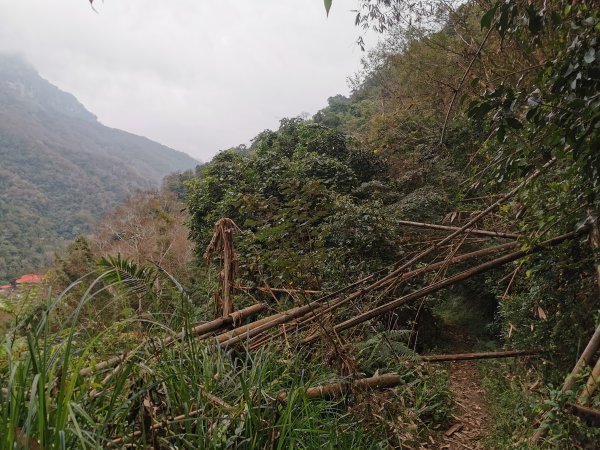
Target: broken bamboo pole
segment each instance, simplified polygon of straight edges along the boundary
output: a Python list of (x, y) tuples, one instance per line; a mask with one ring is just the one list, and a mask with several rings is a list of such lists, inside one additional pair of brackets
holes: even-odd
[(577, 399), (577, 403), (584, 405), (588, 400), (594, 393), (597, 388), (600, 381), (600, 357), (596, 363), (587, 381), (585, 386), (580, 394)]
[[(189, 418), (196, 417), (205, 412), (202, 408), (196, 410), (192, 410), (185, 414), (178, 415), (170, 420), (165, 420), (155, 423), (150, 426), (148, 431), (157, 431), (165, 428), (170, 425), (173, 425)], [(130, 434), (118, 437), (115, 437), (106, 444), (109, 448), (123, 443), (126, 439), (131, 438), (139, 437), (143, 435), (143, 430), (137, 430)], [(231, 412), (234, 408), (219, 398), (205, 391), (202, 395), (212, 404), (220, 407)]]
[[(424, 258), (443, 245), (449, 242), (455, 237), (462, 233), (466, 232), (476, 223), (491, 212), (501, 204), (516, 194), (521, 189), (530, 182), (536, 178), (546, 169), (556, 162), (553, 157), (551, 160), (535, 171), (518, 185), (506, 194), (501, 197), (487, 208), (479, 213), (464, 225), (447, 236), (411, 258), (410, 260), (400, 265), (390, 273), (366, 288), (366, 289), (355, 292), (345, 299), (345, 302), (357, 297), (367, 290), (372, 290), (382, 286), (389, 282), (389, 280), (397, 278), (403, 271)], [(247, 339), (271, 328), (268, 323), (263, 326), (245, 334)], [(314, 307), (308, 307), (303, 313), (295, 314), (293, 318), (298, 317), (312, 311)], [(333, 293), (324, 297), (322, 300), (330, 298), (337, 293)], [(342, 289), (347, 290), (347, 287)], [(314, 301), (319, 303), (319, 300)], [(280, 322), (276, 324), (285, 322)]]
[(572, 412), (576, 415), (582, 417), (589, 417), (593, 418), (597, 421), (600, 421), (600, 410), (570, 402), (566, 405), (571, 408)]
[(283, 315), (283, 313), (278, 313), (271, 316), (266, 317), (239, 327), (233, 330), (217, 335), (215, 338), (221, 343), (241, 334), (247, 332), (273, 320), (277, 319)]
[[(571, 372), (567, 377), (561, 389), (561, 393), (564, 394), (572, 389), (576, 381), (576, 377), (582, 369), (590, 364), (594, 355), (600, 346), (600, 326), (598, 326)], [(546, 421), (545, 416), (544, 418), (531, 439), (532, 443), (536, 443), (545, 436), (547, 429), (543, 426)]]
[[(448, 264), (463, 262), (471, 259), (488, 255), (518, 246), (519, 244), (515, 242), (510, 242), (464, 254), (453, 257), (437, 263), (429, 264), (421, 268), (406, 273), (399, 277), (398, 281), (403, 282), (413, 278), (424, 273), (436, 270)], [(338, 298), (328, 302), (322, 310), (319, 310), (319, 317), (329, 313), (369, 291), (374, 289), (371, 285), (354, 292), (345, 298)], [(308, 311), (304, 316), (313, 315), (310, 317), (299, 317), (303, 320), (297, 326), (302, 326), (313, 321), (317, 318), (314, 311)], [(387, 282), (376, 287), (383, 287), (388, 285), (396, 280), (390, 279)], [(283, 330), (273, 337), (275, 338), (282, 337), (284, 333)]]
[[(462, 229), (459, 227), (442, 225), (425, 223), (410, 221), (401, 220), (397, 222), (399, 225), (403, 225), (418, 228), (422, 228), (445, 231), (455, 231)], [(515, 233), (511, 233), (478, 229), (472, 228), (461, 232), (477, 235), (491, 237), (510, 239), (518, 239), (519, 235)]]
[[(600, 347), (600, 325), (599, 325), (590, 339), (587, 345), (576, 364), (567, 378), (561, 390), (561, 393), (565, 393), (571, 389), (575, 383), (577, 374), (585, 367), (589, 366), (595, 353)], [(598, 225), (598, 220), (594, 218), (590, 230), (590, 241), (592, 249), (595, 251), (600, 248), (600, 231)], [(600, 290), (600, 264), (596, 264), (597, 274), (597, 279), (599, 288)]]
[[(337, 325), (333, 328), (336, 333), (353, 327), (373, 318), (392, 311), (401, 306), (409, 302), (426, 296), (436, 292), (444, 288), (508, 263), (519, 259), (549, 246), (556, 245), (579, 234), (581, 232), (571, 232), (546, 241), (530, 249), (511, 253), (462, 272), (392, 301), (361, 314), (343, 322)], [(319, 337), (318, 333), (301, 340), (301, 344), (306, 344), (316, 341)]]
[(570, 390), (574, 385), (576, 381), (576, 377), (583, 368), (590, 365), (591, 362), (594, 355), (600, 346), (600, 326), (598, 326), (576, 364), (567, 378), (561, 390), (563, 394)]
[[(337, 398), (351, 392), (389, 388), (400, 384), (402, 380), (398, 374), (394, 373), (387, 374), (354, 380), (349, 382), (332, 383), (314, 387), (307, 389), (305, 395), (310, 399), (330, 399)], [(524, 350), (520, 351), (512, 351), (490, 352), (466, 354), (432, 355), (426, 356), (422, 356), (421, 360), (428, 362), (453, 361), (483, 359), (502, 358), (509, 357), (528, 356), (543, 353), (543, 350)], [(288, 398), (285, 391), (279, 393), (277, 397), (279, 401), (284, 401)]]
[(203, 257), (209, 265), (213, 254), (219, 253), (223, 261), (223, 267), (219, 275), (221, 280), (221, 316), (225, 317), (234, 312), (232, 293), (234, 287), (235, 271), (236, 267), (233, 240), (233, 232), (239, 229), (235, 223), (230, 218), (222, 218), (216, 222), (213, 236)]
[[(183, 331), (176, 336), (166, 338), (163, 342), (163, 347), (179, 340), (183, 340), (187, 336), (202, 335), (216, 331), (223, 327), (232, 323), (239, 323), (242, 319), (259, 313), (267, 309), (268, 305), (265, 303), (261, 303), (240, 310), (233, 313), (226, 317), (221, 317), (212, 321), (199, 325), (188, 331)], [(133, 352), (125, 352), (119, 355), (91, 366), (82, 369), (78, 372), (81, 377), (86, 377), (100, 371), (114, 366), (124, 361)]]
[[(305, 395), (310, 399), (334, 399), (342, 396), (350, 392), (389, 388), (396, 386), (402, 382), (402, 378), (396, 372), (387, 374), (355, 380), (350, 382), (344, 382), (334, 383), (313, 387), (306, 390)], [(277, 395), (277, 399), (282, 402), (286, 402), (288, 395), (284, 390)]]
[(254, 286), (256, 287), (239, 286), (235, 286), (236, 290), (246, 291), (255, 290), (261, 292), (266, 292), (295, 293), (301, 294), (318, 295), (323, 294), (323, 291), (313, 290), (295, 289), (289, 288), (291, 289), (283, 288), (269, 288)]
[(507, 358), (512, 357), (529, 356), (536, 355), (547, 352), (547, 350), (537, 349), (530, 350), (514, 350), (490, 352), (469, 353), (459, 354), (424, 355), (419, 358), (426, 362), (440, 362), (463, 361), (474, 360)]
[[(303, 317), (309, 313), (314, 314), (319, 311), (324, 307), (332, 304), (340, 300), (339, 298), (330, 299), (346, 291), (351, 288), (366, 282), (373, 278), (385, 269), (383, 269), (348, 285), (311, 302), (301, 307), (297, 307), (262, 319), (263, 323), (260, 327), (253, 328), (242, 335), (233, 336), (226, 341), (219, 343), (224, 348), (243, 340), (247, 340), (260, 334), (278, 325), (286, 323), (297, 318)], [(357, 291), (350, 295), (358, 294), (370, 288), (370, 286)]]
[[(589, 399), (596, 389), (600, 381), (600, 359), (598, 359), (583, 390), (578, 398), (578, 404), (584, 404)], [(592, 213), (590, 213), (590, 217), (592, 225), (590, 232), (590, 244), (594, 252), (598, 251), (600, 248), (600, 228), (598, 224), (598, 218)], [(596, 264), (598, 288), (600, 289), (600, 263)]]
[(322, 307), (317, 300), (301, 307), (296, 307), (284, 312), (271, 316), (271, 320), (253, 329), (249, 330), (244, 333), (234, 336), (227, 340), (218, 344), (223, 348), (226, 348), (237, 343), (247, 340), (259, 334), (280, 324), (286, 323), (296, 318), (305, 314), (310, 311)]
[[(430, 264), (415, 270), (402, 274), (396, 279), (389, 279), (384, 283), (377, 286), (377, 288), (386, 286), (396, 281), (401, 282), (407, 281), (416, 277), (416, 276), (442, 268), (447, 265), (462, 262), (479, 257), (485, 256), (515, 247), (519, 245), (517, 242), (511, 242), (464, 254), (452, 257), (439, 262)], [(360, 291), (358, 291), (346, 298), (336, 302), (334, 302), (322, 313), (326, 313), (347, 303), (367, 291), (374, 289), (369, 286)]]

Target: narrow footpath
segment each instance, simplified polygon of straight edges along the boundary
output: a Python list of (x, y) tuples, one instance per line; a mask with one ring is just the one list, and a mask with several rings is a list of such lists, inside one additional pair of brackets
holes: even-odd
[[(450, 372), (450, 388), (454, 403), (454, 407), (452, 415), (453, 419), (447, 429), (440, 434), (437, 444), (439, 449), (456, 450), (479, 450), (484, 448), (482, 443), (489, 420), (486, 408), (485, 395), (477, 367), (477, 361), (459, 361), (448, 363)], [(455, 353), (472, 352), (473, 340), (461, 327), (449, 327), (447, 332), (449, 340)]]

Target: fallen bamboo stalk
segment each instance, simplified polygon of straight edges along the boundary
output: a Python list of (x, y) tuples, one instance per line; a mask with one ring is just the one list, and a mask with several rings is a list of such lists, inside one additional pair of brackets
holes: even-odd
[(577, 404), (585, 404), (588, 400), (593, 394), (597, 388), (600, 381), (600, 357), (596, 363), (587, 381), (585, 386), (580, 394), (577, 399)]
[[(459, 227), (425, 223), (410, 221), (401, 220), (397, 222), (398, 224), (418, 228), (422, 228), (446, 231), (455, 231), (462, 229)], [(518, 239), (519, 235), (515, 233), (510, 233), (486, 230), (472, 228), (462, 232), (477, 235), (491, 237), (511, 239)]]
[[(402, 380), (398, 374), (394, 373), (380, 375), (346, 382), (332, 383), (306, 389), (305, 395), (310, 399), (331, 399), (338, 398), (349, 393), (360, 391), (390, 388), (400, 384)], [(537, 354), (543, 352), (540, 350), (525, 350), (523, 351), (514, 351), (492, 352), (472, 354), (437, 355), (423, 356), (421, 359), (428, 362), (437, 361), (443, 361), (492, 358), (522, 356)], [(288, 396), (287, 392), (283, 391), (277, 395), (277, 399), (282, 402), (286, 401)]]
[[(589, 366), (594, 355), (600, 346), (600, 326), (598, 326), (571, 372), (567, 377), (561, 389), (561, 393), (564, 394), (572, 389), (576, 381), (577, 376), (583, 368)], [(534, 444), (544, 437), (547, 431), (543, 425), (546, 421), (545, 415), (542, 423), (535, 432), (531, 440)]]
[[(467, 270), (407, 295), (370, 310), (366, 312), (334, 326), (334, 330), (336, 333), (353, 327), (373, 318), (392, 311), (397, 308), (409, 302), (426, 296), (454, 284), (508, 263), (519, 259), (523, 257), (536, 252), (546, 247), (558, 244), (579, 234), (579, 232), (571, 232), (546, 241), (534, 247), (527, 250), (515, 252), (509, 254)], [(317, 333), (302, 340), (301, 343), (304, 344), (314, 342), (320, 337)]]
[[(372, 279), (377, 272), (367, 276), (362, 279), (313, 301), (303, 306), (294, 308), (268, 317), (261, 320), (261, 326), (257, 327), (253, 327), (246, 332), (238, 334), (225, 341), (219, 340), (219, 344), (224, 348), (241, 341), (250, 339), (278, 325), (283, 324), (300, 317), (304, 316), (308, 313), (314, 314), (319, 311), (324, 307), (332, 303), (326, 300), (349, 289), (350, 288)], [(334, 299), (333, 302), (339, 301), (339, 299)], [(362, 292), (362, 289), (356, 292)]]
[[(584, 389), (581, 393), (578, 399), (578, 404), (584, 404), (594, 392), (597, 388), (600, 381), (600, 359), (598, 359), (592, 371)], [(592, 225), (590, 233), (590, 243), (593, 250), (596, 251), (600, 248), (600, 228), (598, 224), (598, 218), (591, 214), (590, 214)], [(596, 264), (598, 288), (600, 289), (600, 264)]]
[(294, 308), (284, 312), (271, 316), (271, 320), (257, 327), (246, 332), (233, 337), (223, 342), (219, 342), (219, 345), (224, 348), (249, 339), (263, 332), (276, 326), (290, 321), (305, 314), (312, 309), (318, 308), (321, 306), (318, 301), (315, 301), (303, 306)]
[[(448, 264), (462, 262), (478, 257), (486, 256), (497, 252), (518, 246), (517, 242), (511, 242), (456, 256), (437, 263), (429, 264), (426, 266), (404, 274), (401, 276), (399, 281), (406, 281), (424, 273), (436, 270)], [(375, 288), (371, 285), (354, 292), (345, 298), (338, 298), (331, 301), (324, 305), (324, 309), (319, 310), (319, 317), (329, 313), (369, 291)], [(317, 318), (316, 314), (316, 310), (310, 310), (299, 318), (303, 320), (297, 325), (302, 326), (313, 321)], [(387, 282), (376, 287), (383, 287), (396, 281), (390, 278)], [(284, 332), (280, 332), (272, 338), (277, 338), (282, 336)], [(254, 345), (251, 347), (255, 348), (258, 347)], [(320, 298), (317, 302), (321, 302)], [(304, 317), (310, 315), (312, 317)]]
[(574, 385), (576, 381), (576, 377), (583, 368), (590, 365), (591, 362), (594, 355), (600, 346), (600, 326), (598, 326), (576, 364), (567, 378), (561, 390), (563, 394), (570, 390)]
[[(181, 421), (185, 419), (195, 417), (199, 415), (205, 411), (198, 409), (200, 410), (193, 410), (186, 414), (179, 415), (168, 421), (163, 421), (150, 425), (150, 431), (156, 431)], [(123, 443), (126, 439), (131, 438), (139, 437), (143, 434), (143, 430), (137, 430), (130, 434), (114, 438), (106, 444), (109, 448)]]
[(486, 352), (472, 353), (454, 354), (424, 355), (420, 357), (422, 361), (429, 362), (463, 361), (473, 360), (490, 359), (507, 358), (511, 357), (528, 356), (540, 354), (547, 351), (540, 349), (533, 349), (531, 350), (512, 350), (508, 351)]
[[(339, 289), (315, 300), (311, 303), (316, 307), (320, 305), (328, 305), (332, 302), (339, 300), (336, 296), (341, 294), (354, 287), (355, 287), (372, 279), (378, 274), (384, 271), (386, 269), (382, 269), (377, 272), (371, 274), (361, 279)], [(362, 288), (361, 291), (369, 288)], [(330, 301), (331, 298), (334, 298), (334, 300)]]
[[(235, 312), (226, 317), (221, 317), (212, 321), (199, 325), (189, 330), (189, 335), (187, 331), (183, 331), (177, 335), (166, 338), (163, 342), (163, 346), (169, 345), (179, 340), (183, 340), (187, 336), (202, 335), (216, 331), (223, 327), (232, 323), (238, 323), (243, 319), (259, 313), (267, 309), (268, 305), (265, 303), (260, 303)], [(87, 377), (97, 372), (114, 366), (122, 362), (133, 353), (125, 351), (124, 353), (80, 370), (78, 374), (82, 377)]]
[[(415, 270), (402, 274), (396, 279), (389, 279), (384, 283), (376, 287), (378, 288), (386, 286), (396, 281), (403, 282), (414, 278), (419, 275), (439, 269), (449, 264), (462, 262), (479, 257), (485, 256), (518, 246), (519, 244), (515, 242), (511, 242), (464, 254), (452, 257), (439, 262), (430, 264)], [(331, 306), (323, 312), (325, 314), (347, 303), (370, 289), (368, 287), (353, 294), (346, 298), (336, 302), (333, 302)]]
[(217, 335), (216, 339), (221, 343), (241, 334), (247, 332), (273, 320), (277, 319), (283, 315), (283, 313), (277, 313), (277, 314), (258, 320), (224, 333)]
[(400, 277), (402, 280), (411, 279), (421, 274), (439, 269), (447, 265), (467, 261), (476, 258), (486, 256), (519, 246), (519, 243), (515, 242), (510, 242), (467, 253), (456, 255), (439, 262), (430, 264), (410, 272), (407, 272)]
[[(516, 194), (522, 188), (537, 177), (547, 168), (554, 164), (555, 159), (553, 158), (533, 173), (508, 193), (504, 195), (483, 211), (478, 214), (468, 222), (441, 240), (432, 245), (395, 269), (390, 273), (363, 290), (359, 290), (344, 300), (347, 302), (359, 296), (366, 290), (372, 290), (382, 286), (389, 282), (389, 280), (394, 279), (406, 269), (422, 259), (443, 245), (449, 242), (455, 237), (462, 233), (464, 233), (482, 218), (487, 215), (501, 204)], [(265, 325), (264, 329), (255, 330), (252, 334), (248, 333), (246, 338), (249, 338), (271, 328)], [(319, 300), (329, 299), (338, 293), (332, 293)], [(310, 307), (300, 316), (309, 312), (314, 308)], [(372, 275), (366, 278), (372, 278)], [(347, 287), (341, 290), (347, 290)]]
[(277, 288), (251, 287), (241, 286), (235, 286), (235, 289), (239, 290), (246, 291), (254, 290), (262, 292), (273, 292), (290, 293), (294, 293), (315, 295), (319, 295), (323, 293), (322, 291), (312, 290), (297, 289)]
[(592, 417), (599, 421), (600, 421), (600, 410), (586, 406), (581, 405), (574, 403), (569, 402), (566, 406), (570, 407), (574, 414), (584, 417)]
[(464, 233), (468, 230), (481, 219), (489, 214), (504, 202), (512, 197), (517, 193), (525, 186), (539, 176), (546, 169), (555, 163), (555, 158), (553, 158), (534, 172), (510, 191), (497, 200), (484, 210), (479, 213), (465, 224), (441, 240), (432, 245), (406, 262), (401, 265), (385, 278), (394, 277), (433, 252), (443, 245), (447, 243), (460, 234)]
[[(390, 388), (396, 386), (401, 383), (402, 379), (397, 373), (390, 373), (373, 377), (360, 379), (349, 382), (334, 383), (313, 387), (306, 390), (305, 395), (310, 399), (333, 399), (341, 397), (349, 392), (353, 392), (369, 390)], [(277, 394), (277, 399), (282, 402), (287, 401), (288, 393), (284, 391)]]

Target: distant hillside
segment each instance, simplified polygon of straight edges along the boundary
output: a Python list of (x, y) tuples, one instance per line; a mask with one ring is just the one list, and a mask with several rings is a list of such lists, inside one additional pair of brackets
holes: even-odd
[(158, 186), (164, 176), (173, 172), (193, 168), (198, 162), (187, 155), (142, 137), (104, 126), (72, 95), (62, 91), (41, 77), (32, 66), (19, 57), (0, 55), (0, 282), (41, 267), (51, 259), (54, 252), (63, 242), (89, 230), (91, 225), (110, 208), (114, 207), (133, 191)]

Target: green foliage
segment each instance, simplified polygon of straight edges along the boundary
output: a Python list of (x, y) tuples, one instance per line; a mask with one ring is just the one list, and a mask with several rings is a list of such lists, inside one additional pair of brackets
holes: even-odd
[(141, 266), (132, 261), (124, 259), (119, 255), (115, 257), (109, 255), (100, 259), (97, 264), (99, 272), (103, 274), (103, 280), (107, 283), (116, 285), (125, 290), (130, 294), (148, 294), (152, 292), (152, 288), (158, 275), (154, 268)]
[(50, 272), (49, 277), (55, 286), (60, 290), (64, 290), (72, 283), (93, 272), (95, 268), (94, 256), (89, 243), (88, 239), (83, 236), (79, 236), (68, 245), (63, 255), (56, 255), (55, 268)]
[(498, 142), (493, 151), (500, 179), (510, 176), (519, 177), (553, 158), (556, 162), (538, 182), (520, 196), (519, 201), (531, 210), (531, 231), (544, 232), (552, 228), (563, 229), (573, 227), (574, 223), (586, 217), (586, 206), (597, 212), (600, 189), (600, 157), (597, 150), (600, 146), (599, 119), (600, 61), (598, 57), (600, 32), (597, 9), (592, 1), (575, 2), (562, 0), (547, 8), (535, 3), (513, 0), (506, 2), (499, 2), (483, 16), (481, 26), (494, 27), (502, 38), (514, 42), (528, 52), (544, 51), (547, 55), (536, 65), (531, 68), (525, 83), (522, 78), (516, 82), (510, 78), (502, 81), (492, 89), (486, 89), (479, 100), (474, 100), (469, 107), (469, 115), (476, 120), (487, 118)]
[(222, 217), (230, 217), (245, 231), (236, 238), (236, 250), (239, 256), (241, 274), (246, 280), (258, 283), (267, 278), (271, 285), (336, 286), (391, 260), (397, 252), (394, 248), (395, 229), (392, 218), (386, 215), (378, 201), (363, 191), (357, 196), (363, 182), (379, 178), (385, 187), (387, 173), (385, 161), (370, 153), (349, 148), (346, 137), (338, 131), (298, 119), (284, 119), (278, 132), (263, 132), (254, 140), (252, 153), (244, 154), (230, 150), (221, 153), (205, 166), (197, 178), (188, 182), (191, 234), (198, 246), (198, 253), (202, 253), (212, 234), (214, 223)]
[(486, 298), (485, 288), (480, 285), (480, 288), (475, 290), (464, 290), (461, 292), (452, 292), (444, 294), (436, 303), (432, 308), (434, 313), (446, 326), (455, 327), (466, 331), (470, 336), (484, 340), (496, 337), (490, 332), (494, 322), (494, 316), (496, 312), (496, 302)]
[(390, 330), (368, 336), (362, 341), (356, 345), (359, 369), (369, 375), (373, 375), (376, 371), (387, 372), (395, 372), (402, 369), (407, 361), (416, 362), (420, 361), (418, 355), (412, 350), (408, 346), (411, 334), (411, 330)]
[[(116, 321), (101, 333), (91, 333), (78, 323), (87, 305), (94, 302), (104, 283), (114, 279), (116, 286), (125, 285), (125, 280), (149, 280), (146, 271), (130, 262), (113, 258), (102, 263), (109, 268), (82, 297), (65, 328), (52, 330), (51, 324), (64, 293), (53, 299), (49, 298), (38, 321), (29, 319), (30, 327), (21, 329), (25, 334), (10, 334), (0, 354), (0, 381), (5, 390), (0, 390), (0, 448), (36, 446), (44, 448), (106, 448), (110, 440), (120, 436), (136, 445), (185, 448), (385, 448), (398, 445), (412, 435), (398, 425), (409, 424), (422, 435), (446, 417), (447, 391), (439, 378), (398, 367), (406, 376), (407, 384), (386, 394), (398, 408), (388, 408), (376, 419), (365, 410), (376, 405), (368, 399), (356, 398), (354, 408), (347, 408), (346, 403), (324, 400), (309, 400), (304, 393), (311, 386), (338, 380), (318, 357), (312, 358), (295, 349), (284, 351), (267, 347), (260, 351), (251, 353), (223, 352), (209, 343), (186, 339), (173, 345), (163, 345), (163, 337), (180, 328), (181, 322), (174, 320), (153, 323), (154, 328), (143, 343), (129, 350), (128, 357), (116, 371), (100, 372), (88, 378), (80, 377), (79, 370), (97, 360), (107, 338), (112, 350), (120, 343), (133, 344), (124, 331), (131, 327), (131, 321)], [(276, 394), (287, 392), (287, 402), (275, 402)], [(151, 430), (149, 424), (165, 423), (163, 428)], [(189, 317), (189, 310), (178, 312), (179, 317)], [(140, 431), (132, 437), (132, 430)]]
[(27, 273), (42, 269), (52, 263), (54, 252), (63, 249), (69, 241), (80, 235), (88, 234), (101, 217), (135, 191), (147, 189), (159, 183), (163, 176), (174, 171), (195, 167), (196, 161), (186, 155), (143, 138), (104, 126), (73, 97), (42, 79), (36, 71), (20, 58), (0, 55), (0, 113), (4, 119), (0, 123), (0, 226), (0, 285)]
[(534, 411), (538, 414), (545, 414), (546, 422), (542, 425), (547, 431), (547, 435), (543, 440), (542, 447), (555, 448), (568, 448), (580, 443), (587, 443), (587, 445), (592, 445), (600, 440), (600, 431), (596, 428), (589, 427), (581, 418), (574, 417), (567, 406), (567, 402), (573, 402), (577, 399), (573, 391), (562, 395), (560, 387), (549, 391), (546, 395), (546, 399), (535, 406)]
[(534, 400), (534, 394), (529, 390), (528, 383), (533, 384), (533, 380), (528, 380), (514, 364), (498, 361), (484, 361), (479, 363), (479, 370), (486, 395), (488, 400), (486, 404), (488, 413), (490, 417), (489, 424), (490, 428), (486, 438), (486, 443), (489, 448), (507, 449), (514, 448), (525, 449), (531, 447), (527, 444), (532, 432), (532, 424), (536, 417), (533, 406)]
[[(525, 264), (520, 270), (525, 277), (521, 278), (514, 294), (499, 303), (499, 314), (505, 338), (510, 344), (522, 348), (532, 348), (539, 347), (555, 349), (554, 363), (562, 369), (558, 371), (556, 382), (560, 382), (565, 372), (569, 370), (586, 344), (586, 337), (595, 327), (593, 311), (597, 308), (597, 301), (595, 273), (593, 262), (586, 258), (587, 252), (583, 247), (566, 244), (543, 257), (539, 257)], [(554, 367), (548, 375), (556, 374)]]
[[(479, 367), (487, 397), (491, 399), (487, 403), (491, 429), (486, 439), (487, 445), (491, 448), (510, 448), (527, 449), (531, 448), (556, 449), (592, 446), (598, 440), (599, 434), (596, 428), (588, 427), (583, 420), (571, 414), (565, 403), (574, 401), (575, 394), (572, 390), (565, 395), (560, 393), (560, 388), (542, 386), (537, 378), (539, 374), (532, 370), (527, 370), (521, 365), (504, 361), (481, 361)], [(546, 437), (537, 445), (533, 446), (530, 441), (533, 429), (536, 425), (539, 417), (545, 417), (544, 427), (547, 431)]]

